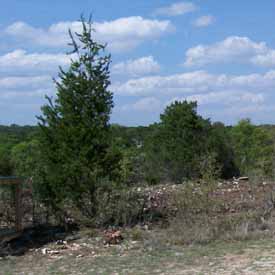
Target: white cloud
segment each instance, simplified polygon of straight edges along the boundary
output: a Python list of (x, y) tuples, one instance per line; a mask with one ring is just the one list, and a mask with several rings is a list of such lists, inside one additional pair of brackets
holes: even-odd
[(237, 103), (253, 103), (260, 104), (264, 102), (264, 96), (262, 93), (256, 94), (248, 92), (242, 91), (227, 91), (223, 92), (211, 92), (207, 94), (197, 94), (189, 96), (186, 97), (186, 100), (191, 101), (197, 101), (199, 105), (205, 105), (209, 104), (222, 103), (226, 105), (231, 105)]
[[(263, 105), (267, 97), (271, 96), (275, 86), (275, 71), (270, 71), (264, 74), (253, 74), (234, 76), (222, 74), (211, 74), (204, 71), (197, 71), (192, 72), (167, 76), (158, 76), (144, 77), (127, 81), (121, 84), (117, 83), (110, 88), (118, 95), (143, 97), (133, 104), (126, 104), (120, 108), (124, 111), (133, 111), (159, 112), (165, 104), (161, 100), (165, 98), (181, 99), (194, 100), (198, 101), (199, 105), (215, 104), (215, 106), (222, 106), (231, 107), (231, 105), (238, 105), (242, 104), (245, 106)], [(50, 76), (45, 75), (39, 76), (11, 77), (4, 77), (0, 78), (0, 96), (1, 100), (6, 100), (22, 98), (23, 99), (29, 98), (30, 102), (36, 99), (42, 99), (45, 94), (54, 95), (55, 89)]]
[(146, 97), (148, 98), (143, 98), (132, 104), (127, 104), (121, 107), (121, 110), (126, 111), (139, 111), (152, 112), (160, 109), (162, 105), (159, 99), (158, 99), (154, 97)]
[(169, 6), (161, 7), (155, 10), (153, 14), (156, 15), (173, 16), (177, 16), (192, 12), (196, 10), (197, 9), (196, 5), (190, 2), (177, 2), (179, 3), (174, 3)]
[(199, 27), (206, 27), (214, 23), (215, 19), (213, 16), (209, 15), (204, 15), (206, 16), (202, 16), (196, 19), (193, 23), (194, 26)]
[(55, 93), (55, 88), (51, 77), (47, 75), (43, 75), (39, 76), (20, 76), (0, 77), (0, 103), (9, 102), (8, 104), (12, 106), (17, 102), (19, 104), (26, 104), (26, 103), (30, 104), (34, 101), (38, 99), (43, 99), (45, 95), (53, 96)]
[[(135, 16), (131, 17), (120, 18), (112, 21), (96, 22), (92, 25), (95, 30), (95, 38), (103, 43), (107, 42), (110, 48), (114, 51), (123, 51), (131, 49), (137, 46), (144, 41), (149, 41), (153, 39), (156, 39), (165, 34), (171, 32), (174, 28), (169, 20), (156, 20), (146, 19), (140, 16)], [(69, 27), (73, 32), (77, 32), (81, 31), (81, 22), (75, 21), (72, 22), (68, 21), (66, 22), (61, 22), (51, 25), (48, 29), (36, 28), (24, 22), (16, 22), (9, 26), (4, 31), (4, 33), (19, 40), (27, 41), (39, 46), (56, 47), (63, 47), (67, 45), (69, 41), (68, 31)]]
[(186, 53), (186, 57), (184, 65), (188, 67), (197, 66), (202, 66), (210, 64), (221, 63), (235, 62), (242, 63), (246, 63), (261, 66), (270, 67), (275, 66), (275, 50), (268, 47), (265, 42), (260, 42), (258, 43), (253, 41), (247, 37), (231, 36), (220, 42), (209, 45), (199, 45), (195, 47), (188, 49)]
[[(42, 89), (37, 88), (32, 90), (26, 91), (18, 90), (6, 91), (2, 91), (0, 94), (0, 99), (1, 99), (0, 103), (3, 103), (3, 100), (13, 100), (11, 105), (15, 104), (15, 100), (19, 100), (17, 104), (32, 104), (29, 100), (33, 101), (33, 100), (37, 99), (41, 99), (44, 98), (45, 95), (52, 96), (54, 95), (54, 89), (46, 88), (40, 88)], [(39, 105), (42, 106), (42, 103)], [(24, 101), (21, 100), (24, 99)]]
[(228, 108), (224, 110), (223, 115), (230, 117), (238, 116), (238, 120), (252, 115), (255, 119), (255, 114), (257, 114), (257, 116), (262, 117), (264, 118), (262, 122), (260, 123), (267, 123), (266, 121), (268, 120), (273, 121), (273, 116), (269, 114), (273, 114), (275, 110), (275, 106), (273, 105), (261, 104), (257, 104), (251, 105), (253, 104), (249, 105), (245, 105), (241, 106), (233, 105)]
[(70, 56), (63, 54), (34, 53), (29, 54), (25, 51), (19, 49), (0, 56), (0, 72), (7, 73), (33, 73), (35, 74), (43, 72), (58, 72), (58, 66), (67, 66), (70, 62)]
[(3, 90), (22, 90), (22, 92), (27, 90), (28, 91), (35, 89), (38, 89), (42, 87), (48, 88), (53, 86), (53, 82), (50, 76), (44, 75), (46, 76), (31, 76), (17, 77), (13, 76), (9, 77), (4, 77), (0, 78), (0, 94), (1, 94)]
[(246, 62), (250, 60), (252, 56), (260, 55), (265, 53), (269, 50), (264, 42), (257, 43), (253, 41), (246, 37), (231, 36), (220, 42), (210, 45), (199, 45), (195, 47), (191, 48), (187, 50), (186, 55), (185, 66), (201, 66), (213, 63), (217, 63), (234, 62), (236, 61), (241, 62), (241, 61)]
[[(199, 110), (205, 116), (210, 117), (215, 120), (222, 120), (230, 123), (235, 122), (244, 117), (253, 115), (252, 119), (263, 119), (266, 121), (272, 119), (272, 116), (268, 115), (269, 110), (274, 110), (275, 108), (273, 103), (275, 82), (275, 70), (262, 74), (233, 75), (219, 74), (213, 74), (203, 71), (197, 71), (167, 76), (158, 76), (144, 77), (127, 81), (124, 83), (117, 83), (111, 87), (116, 95), (125, 96), (143, 97), (144, 101), (139, 99), (136, 103), (124, 106), (124, 110), (130, 112), (133, 110), (143, 112), (143, 109), (137, 107), (141, 102), (149, 103), (144, 105), (152, 108), (154, 114), (159, 114), (165, 106), (176, 100), (196, 100), (199, 106)], [(155, 106), (151, 101), (151, 97), (161, 101)]]
[(243, 91), (253, 93), (265, 93), (274, 92), (275, 82), (275, 71), (270, 71), (264, 74), (253, 74), (234, 76), (222, 74), (211, 74), (204, 71), (196, 71), (192, 72), (165, 76), (152, 76), (129, 80), (124, 83), (114, 83), (111, 88), (118, 95), (142, 96), (163, 95), (170, 96), (199, 94), (207, 94), (214, 92), (228, 91), (229, 97), (232, 91)]
[(207, 79), (212, 77), (206, 73), (202, 71), (197, 71), (189, 73), (178, 74), (167, 76), (155, 76), (145, 77), (137, 79), (131, 79), (124, 83), (116, 83), (111, 87), (116, 93), (121, 94), (139, 96), (158, 93), (163, 94), (170, 94), (187, 93), (193, 91), (194, 87), (198, 87), (201, 86), (201, 89), (205, 84)]
[(251, 61), (253, 64), (265, 67), (271, 67), (275, 66), (275, 50), (268, 50), (266, 53), (257, 55), (251, 58)]
[(212, 92), (205, 94), (196, 94), (184, 97), (175, 97), (171, 100), (167, 101), (165, 105), (170, 105), (172, 102), (185, 100), (190, 101), (197, 101), (200, 113), (202, 113), (204, 117), (210, 117), (215, 120), (220, 120), (230, 122), (230, 123), (239, 121), (242, 118), (253, 115), (257, 114), (258, 117), (262, 117), (262, 115), (267, 113), (270, 109), (274, 110), (274, 106), (272, 106), (266, 102), (266, 97), (261, 93), (252, 93), (244, 91), (231, 91), (226, 91)]
[(146, 75), (158, 72), (160, 70), (160, 66), (157, 61), (156, 62), (152, 56), (145, 56), (147, 57), (142, 57), (134, 60), (130, 60), (123, 62), (118, 63), (113, 66), (111, 70), (114, 74), (127, 75), (134, 76), (139, 76)]

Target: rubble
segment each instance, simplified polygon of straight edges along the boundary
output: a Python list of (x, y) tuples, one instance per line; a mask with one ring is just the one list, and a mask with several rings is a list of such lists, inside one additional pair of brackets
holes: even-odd
[(122, 242), (123, 238), (123, 237), (120, 230), (105, 230), (104, 233), (104, 242), (105, 246), (107, 243), (108, 245), (113, 244), (111, 245), (120, 244)]

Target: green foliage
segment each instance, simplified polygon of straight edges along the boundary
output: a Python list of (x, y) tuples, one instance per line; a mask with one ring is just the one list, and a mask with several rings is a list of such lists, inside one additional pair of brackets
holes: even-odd
[(175, 182), (180, 183), (185, 178), (192, 178), (199, 175), (199, 160), (203, 154), (205, 154), (208, 150), (208, 143), (207, 139), (211, 125), (209, 121), (204, 119), (197, 114), (197, 104), (194, 102), (189, 102), (185, 101), (181, 102), (176, 101), (166, 108), (164, 112), (160, 117), (161, 121), (159, 127), (159, 131), (154, 140), (155, 144), (154, 150), (159, 152), (157, 154), (162, 161), (170, 179)]
[(232, 145), (232, 139), (230, 133), (230, 128), (224, 126), (224, 124), (220, 122), (217, 122), (212, 124), (211, 130), (211, 134), (209, 136), (210, 151), (215, 155), (216, 163), (220, 168), (220, 176), (226, 179), (231, 178), (239, 175), (239, 170), (236, 164), (234, 152)]
[(38, 165), (39, 161), (39, 147), (38, 140), (33, 138), (32, 140), (28, 141), (24, 141), (14, 146), (11, 151), (11, 160), (14, 167), (14, 171), (16, 175), (26, 177), (32, 177), (36, 170), (36, 166)]
[(159, 183), (162, 182), (169, 181), (169, 178), (163, 157), (164, 152), (162, 152), (162, 148), (160, 143), (159, 142), (161, 136), (160, 131), (160, 124), (155, 123), (149, 127), (150, 129), (150, 133), (145, 140), (145, 146), (144, 150), (146, 153), (146, 158), (144, 163), (145, 169), (144, 168), (145, 174), (145, 178), (146, 182), (150, 185), (154, 185)]
[(12, 163), (11, 156), (11, 151), (13, 147), (14, 146), (19, 143), (25, 140), (28, 140), (35, 132), (36, 128), (31, 126), (24, 126), (13, 125), (9, 126), (0, 126), (0, 176), (9, 176), (14, 174), (14, 164)]
[(273, 148), (274, 148), (273, 141), (272, 137), (268, 131), (263, 128), (258, 127), (252, 124), (249, 119), (244, 119), (239, 122), (231, 131), (235, 156), (236, 163), (240, 170), (241, 174), (249, 174), (257, 172), (258, 173), (264, 174), (267, 176), (272, 174), (272, 157), (274, 153)]
[(11, 162), (10, 157), (9, 151), (4, 148), (1, 148), (0, 151), (0, 175), (3, 176), (9, 176), (13, 174), (13, 170), (14, 168)]
[(144, 164), (145, 158), (145, 154), (142, 148), (133, 147), (122, 151), (121, 169), (123, 180), (127, 185), (131, 185), (135, 184), (142, 183), (144, 182), (145, 172), (145, 168)]
[[(67, 71), (60, 69), (59, 79), (55, 81), (57, 89), (57, 96), (55, 100), (48, 98), (48, 104), (42, 107), (43, 115), (39, 117), (39, 147), (41, 159), (37, 181), (40, 187), (41, 194), (56, 207), (61, 206), (64, 201), (71, 200), (82, 210), (85, 205), (85, 215), (94, 216), (96, 212), (95, 193), (100, 186), (119, 180), (120, 160), (120, 154), (112, 144), (109, 121), (111, 110), (113, 106), (113, 94), (107, 89), (110, 83), (109, 74), (110, 55), (104, 55), (105, 46), (93, 41), (93, 32), (91, 22), (86, 22), (82, 18), (82, 33), (69, 33), (72, 41), (70, 45), (73, 47), (71, 65)], [(84, 206), (83, 195), (87, 201)]]
[(146, 153), (144, 149), (144, 145), (146, 138), (149, 134), (150, 128), (141, 126), (137, 127), (127, 127), (114, 124), (111, 128), (112, 132), (112, 139), (116, 147), (122, 154), (121, 165), (122, 181), (128, 185), (136, 184), (144, 182), (145, 172), (144, 161), (145, 163)]

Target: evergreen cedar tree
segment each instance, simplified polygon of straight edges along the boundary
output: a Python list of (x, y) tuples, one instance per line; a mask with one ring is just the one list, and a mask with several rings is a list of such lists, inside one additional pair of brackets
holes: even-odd
[[(47, 96), (48, 104), (42, 107), (42, 115), (38, 117), (40, 132), (39, 140), (42, 160), (39, 175), (39, 191), (47, 202), (57, 207), (68, 199), (73, 202), (89, 216), (94, 216), (96, 211), (95, 195), (98, 190), (105, 187), (107, 188), (119, 181), (119, 171), (120, 155), (112, 146), (109, 121), (113, 103), (113, 95), (108, 89), (110, 82), (109, 75), (110, 55), (105, 54), (105, 45), (95, 42), (93, 38), (93, 32), (91, 20), (87, 22), (82, 17), (82, 33), (69, 33), (71, 40), (70, 46), (72, 47), (70, 68), (66, 70), (60, 69), (58, 80), (54, 80), (57, 90), (56, 100)], [(88, 203), (83, 203), (84, 198)]]
[(208, 137), (211, 127), (210, 121), (203, 118), (197, 114), (197, 102), (176, 101), (168, 106), (160, 117), (161, 121), (159, 126), (159, 130), (155, 138), (155, 144), (159, 146), (160, 157), (166, 167), (166, 172), (171, 180), (180, 184), (184, 178), (192, 178), (199, 175), (199, 164), (200, 158), (208, 151)]

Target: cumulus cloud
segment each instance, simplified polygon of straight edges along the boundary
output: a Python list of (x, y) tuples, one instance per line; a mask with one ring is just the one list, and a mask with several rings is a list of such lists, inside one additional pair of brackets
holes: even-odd
[(113, 74), (125, 75), (129, 75), (135, 77), (135, 76), (139, 76), (146, 75), (158, 72), (160, 70), (160, 66), (158, 62), (154, 60), (153, 56), (145, 56), (147, 57), (143, 57), (136, 59), (132, 60), (132, 59), (127, 61), (118, 63), (113, 66), (111, 70)]
[(215, 19), (212, 15), (204, 15), (206, 16), (202, 16), (196, 19), (193, 23), (194, 26), (199, 27), (206, 27), (214, 23)]
[[(196, 94), (189, 96), (185, 97), (187, 101), (197, 101), (199, 105), (204, 105), (218, 103), (223, 103), (227, 105), (231, 105), (237, 103), (252, 103), (260, 104), (264, 102), (264, 96), (262, 93), (256, 94), (244, 91), (236, 91), (232, 90), (234, 91), (215, 92), (211, 92), (207, 94)], [(173, 100), (177, 100), (177, 97), (176, 99)]]
[(14, 76), (8, 77), (4, 77), (0, 78), (0, 94), (5, 90), (22, 90), (22, 92), (27, 90), (28, 91), (35, 89), (38, 89), (42, 87), (46, 88), (51, 87), (53, 86), (53, 82), (50, 76), (44, 75), (46, 76), (22, 76), (18, 77)]
[[(1, 99), (0, 103), (2, 103), (5, 101), (3, 100), (8, 101), (12, 100), (12, 105), (17, 104), (29, 104), (31, 105), (34, 100), (40, 99), (44, 98), (45, 95), (52, 96), (54, 95), (54, 90), (49, 88), (37, 88), (32, 90), (26, 91), (19, 90), (5, 91), (1, 91), (0, 95), (0, 99)], [(43, 103), (40, 103), (40, 108), (42, 104)], [(17, 100), (17, 103), (14, 101)]]
[(140, 99), (139, 100), (132, 104), (127, 104), (121, 107), (121, 110), (126, 111), (139, 111), (152, 112), (160, 109), (162, 105), (160, 100), (154, 97), (148, 97)]
[(136, 79), (131, 79), (123, 83), (115, 83), (112, 85), (112, 89), (117, 95), (137, 96), (141, 96), (164, 95), (168, 96), (187, 95), (202, 93), (203, 94), (214, 92), (228, 91), (229, 97), (232, 91), (243, 91), (256, 93), (263, 92), (270, 92), (274, 91), (275, 83), (275, 71), (270, 71), (264, 74), (252, 74), (235, 76), (222, 74), (213, 74), (203, 71), (195, 71), (186, 73), (178, 74), (167, 76), (156, 76), (144, 77)]
[(173, 16), (177, 16), (192, 12), (196, 10), (197, 9), (196, 5), (190, 2), (177, 2), (179, 3), (174, 3), (169, 6), (167, 6), (161, 7), (155, 10), (153, 14), (156, 15)]
[(237, 120), (239, 120), (248, 116), (249, 116), (257, 114), (258, 117), (262, 119), (261, 123), (266, 123), (267, 120), (273, 121), (273, 117), (270, 114), (274, 113), (275, 109), (274, 105), (260, 104), (253, 104), (248, 105), (237, 106), (239, 105), (233, 105), (227, 108), (223, 111), (223, 115), (227, 117), (232, 118), (237, 117)]
[(233, 61), (246, 61), (253, 56), (267, 52), (267, 47), (265, 43), (257, 43), (253, 41), (246, 37), (231, 36), (220, 42), (210, 45), (199, 45), (195, 47), (188, 49), (186, 53), (186, 60), (184, 64), (187, 66), (202, 66), (207, 64)]
[(188, 49), (186, 53), (186, 57), (184, 65), (188, 67), (197, 66), (202, 66), (210, 64), (218, 63), (239, 62), (247, 63), (262, 66), (275, 66), (275, 50), (268, 47), (265, 42), (255, 42), (247, 37), (231, 36), (220, 42), (209, 45), (199, 45), (195, 47)]
[[(112, 51), (125, 51), (134, 48), (145, 41), (156, 39), (165, 34), (170, 32), (175, 29), (169, 20), (156, 20), (146, 19), (140, 16), (135, 16), (131, 17), (126, 17), (117, 19), (112, 21), (96, 22), (92, 25), (95, 30), (95, 38), (103, 43), (107, 42)], [(27, 41), (39, 46), (56, 47), (63, 47), (67, 45), (69, 41), (68, 32), (69, 27), (74, 32), (80, 32), (82, 27), (81, 22), (75, 21), (71, 22), (67, 21), (68, 22), (61, 22), (51, 25), (48, 29), (38, 28), (32, 26), (24, 22), (16, 22), (9, 26), (4, 31), (5, 34), (18, 40)]]
[(18, 76), (0, 77), (0, 103), (6, 102), (12, 107), (17, 101), (17, 104), (32, 104), (35, 100), (39, 100), (43, 99), (45, 95), (54, 96), (55, 90), (53, 82), (51, 76), (45, 75), (38, 76)]
[(47, 72), (58, 72), (58, 66), (67, 66), (70, 62), (71, 56), (64, 54), (35, 53), (28, 53), (24, 50), (19, 49), (0, 56), (0, 72), (3, 73), (17, 73), (15, 74), (22, 73), (31, 73), (35, 74)]
[(237, 121), (244, 117), (246, 117), (254, 112), (261, 112), (260, 116), (272, 108), (274, 108), (266, 103), (266, 97), (261, 93), (255, 93), (247, 92), (244, 90), (237, 91), (235, 90), (231, 91), (226, 91), (212, 92), (205, 94), (196, 94), (184, 97), (175, 97), (165, 103), (166, 106), (176, 101), (181, 101), (185, 100), (190, 101), (197, 101), (200, 111), (204, 113), (204, 116), (216, 117), (219, 121), (221, 117), (226, 118), (227, 121)]
[(271, 49), (262, 54), (257, 55), (251, 58), (251, 61), (253, 64), (265, 67), (271, 67), (275, 66), (275, 50), (271, 50)]

